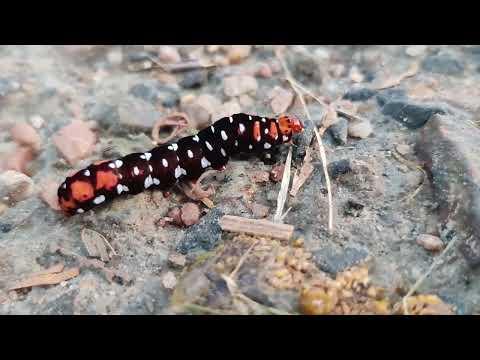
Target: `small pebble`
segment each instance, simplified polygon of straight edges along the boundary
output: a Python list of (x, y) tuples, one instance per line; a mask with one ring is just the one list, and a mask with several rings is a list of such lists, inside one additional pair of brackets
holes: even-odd
[(410, 153), (411, 151), (411, 147), (409, 145), (403, 144), (399, 144), (395, 147), (397, 152), (402, 155), (406, 155)]
[(274, 75), (273, 74), (271, 67), (268, 64), (264, 63), (261, 63), (259, 67), (255, 73), (256, 76), (263, 78), (270, 78)]
[(186, 264), (186, 256), (178, 253), (172, 253), (168, 258), (168, 260), (170, 264), (172, 267), (176, 267), (183, 268)]
[(189, 226), (198, 223), (200, 216), (200, 210), (198, 206), (194, 203), (187, 203), (182, 206), (181, 211), (181, 219), (184, 225)]
[(247, 75), (233, 75), (224, 79), (224, 92), (226, 96), (233, 97), (239, 96), (247, 93), (256, 93), (258, 86), (256, 79), (254, 77)]
[(62, 156), (68, 161), (70, 165), (75, 165), (80, 160), (85, 158), (91, 154), (95, 147), (96, 137), (89, 126), (83, 121), (75, 119), (68, 125), (62, 128), (53, 135), (53, 143)]
[(34, 151), (37, 152), (40, 150), (41, 144), (41, 139), (36, 130), (30, 125), (22, 122), (15, 125), (10, 129), (10, 133), (12, 138), (17, 144), (29, 147)]
[(28, 168), (28, 164), (34, 159), (34, 152), (31, 147), (23, 146), (17, 146), (13, 151), (9, 153), (5, 156), (5, 160), (0, 164), (0, 170), (14, 170), (22, 173), (26, 173)]
[(38, 115), (34, 115), (30, 117), (30, 122), (34, 128), (38, 129), (42, 127), (44, 123), (44, 119), (40, 116)]
[(26, 199), (33, 195), (35, 191), (35, 187), (32, 179), (26, 175), (22, 173), (13, 170), (9, 170), (0, 174), (0, 197), (3, 201), (4, 198), (8, 204), (12, 204)]
[(440, 238), (436, 236), (427, 234), (422, 234), (417, 237), (417, 243), (427, 250), (432, 251), (439, 251), (443, 249), (444, 245)]
[(178, 51), (175, 47), (171, 46), (160, 46), (158, 52), (158, 57), (161, 62), (168, 63), (177, 63), (181, 61), (181, 57)]
[(230, 64), (237, 64), (241, 62), (247, 58), (250, 54), (251, 50), (251, 46), (249, 45), (234, 45), (229, 48), (229, 49), (227, 53), (228, 61), (229, 59)]
[(285, 167), (283, 164), (279, 164), (281, 165), (275, 165), (272, 169), (270, 173), (270, 180), (276, 182), (278, 182), (282, 180)]
[(360, 122), (356, 121), (358, 122), (350, 122), (349, 124), (348, 131), (348, 135), (351, 137), (358, 138), (362, 138), (360, 139), (366, 138), (372, 133), (373, 129), (371, 123), (368, 121), (362, 121)]
[(163, 286), (167, 289), (174, 289), (177, 284), (177, 280), (174, 273), (170, 271), (169, 271), (163, 275), (162, 278), (162, 282)]
[(267, 217), (269, 213), (269, 208), (270, 207), (255, 203), (254, 203), (251, 208), (254, 218), (258, 219)]
[(425, 45), (411, 45), (413, 46), (408, 46), (405, 51), (407, 55), (411, 56), (412, 57), (416, 57), (421, 55), (425, 53), (427, 49), (427, 46)]
[(270, 103), (272, 110), (274, 114), (281, 114), (286, 112), (291, 105), (294, 98), (294, 94), (293, 91), (284, 89), (278, 86), (276, 86), (270, 94), (271, 98), (271, 102)]
[(347, 143), (348, 129), (349, 123), (348, 125), (348, 120), (345, 119), (341, 117), (338, 117), (337, 122), (332, 125), (329, 127), (329, 131), (337, 145), (344, 145)]
[(180, 84), (183, 88), (190, 89), (196, 89), (204, 85), (204, 84), (207, 80), (207, 74), (205, 71), (201, 70), (196, 70), (186, 73)]
[(249, 175), (251, 179), (254, 183), (258, 183), (267, 182), (269, 181), (269, 173), (266, 171), (262, 171), (258, 170), (260, 171), (254, 171)]

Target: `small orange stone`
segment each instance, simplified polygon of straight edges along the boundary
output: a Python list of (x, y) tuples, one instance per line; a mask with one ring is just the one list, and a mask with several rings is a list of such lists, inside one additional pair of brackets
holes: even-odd
[(101, 190), (99, 189), (106, 188), (107, 190), (111, 190), (117, 185), (118, 181), (117, 175), (116, 175), (111, 171), (98, 171), (96, 175), (96, 190)]

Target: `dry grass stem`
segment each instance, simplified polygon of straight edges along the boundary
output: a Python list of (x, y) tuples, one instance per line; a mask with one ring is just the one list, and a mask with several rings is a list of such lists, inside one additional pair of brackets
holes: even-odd
[(220, 220), (220, 226), (222, 230), (237, 233), (243, 233), (251, 235), (270, 237), (284, 240), (288, 240), (292, 237), (294, 229), (292, 225), (276, 223), (266, 220), (249, 219), (230, 215), (225, 215)]
[(282, 217), (283, 211), (287, 197), (291, 174), (292, 147), (290, 147), (285, 163), (285, 166), (280, 190), (277, 199), (277, 207), (276, 212), (273, 218), (274, 223), (282, 223)]

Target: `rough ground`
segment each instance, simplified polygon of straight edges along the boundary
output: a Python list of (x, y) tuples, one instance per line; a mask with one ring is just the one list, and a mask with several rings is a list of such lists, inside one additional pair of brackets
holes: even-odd
[[(289, 198), (285, 209), (292, 207), (283, 222), (296, 226), (295, 239), (290, 243), (240, 237), (222, 232), (217, 221), (224, 213), (251, 218), (273, 218), (280, 184), (266, 178), (272, 167), (255, 158), (232, 159), (225, 173), (207, 180), (216, 189), (211, 210), (198, 201), (201, 212), (199, 223), (182, 227), (164, 220), (170, 210), (192, 201), (176, 188), (167, 199), (160, 192), (148, 192), (132, 197), (126, 197), (81, 216), (66, 218), (39, 198), (40, 186), (49, 180), (59, 184), (69, 171), (99, 159), (110, 158), (152, 147), (151, 130), (157, 118), (175, 111), (185, 111), (199, 128), (229, 113), (244, 112), (271, 116), (286, 109), (304, 119), (307, 129), (294, 143), (293, 170), (300, 169), (313, 132), (297, 97), (290, 105), (292, 93), (272, 46), (121, 46), (1, 46), (0, 51), (0, 170), (8, 170), (8, 160), (21, 151), (9, 132), (13, 125), (25, 122), (34, 126), (41, 140), (40, 148), (22, 170), (30, 177), (13, 202), (5, 190), (11, 174), (0, 180), (0, 314), (160, 314), (183, 313), (263, 313), (305, 313), (305, 297), (298, 299), (304, 283), (319, 274), (333, 278), (354, 265), (369, 267), (370, 282), (385, 289), (390, 303), (396, 303), (441, 255), (436, 267), (417, 289), (419, 293), (436, 295), (458, 314), (480, 314), (480, 149), (480, 46), (285, 46), (285, 59), (294, 78), (328, 103), (338, 100), (340, 106), (366, 120), (362, 123), (341, 117), (323, 136), (333, 193), (334, 232), (328, 233), (328, 202), (322, 165), (316, 145), (312, 145), (313, 172), (295, 196)], [(86, 121), (94, 130), (98, 140), (93, 150), (74, 166), (64, 161), (53, 141), (55, 133), (75, 119)], [(152, 56), (164, 63), (177, 63), (198, 58), (218, 65), (214, 68), (167, 73), (157, 69), (131, 71), (148, 62)], [(11, 286), (57, 264), (65, 269), (54, 271), (55, 275), (74, 268), (72, 275), (44, 286), (22, 286), (14, 291)], [(319, 126), (326, 108), (307, 95), (306, 101), (314, 122)], [(222, 276), (231, 273), (249, 247), (251, 256), (238, 270), (234, 284)], [(87, 235), (103, 244), (97, 257), (88, 246)], [(343, 304), (330, 312), (350, 313), (356, 307)], [(277, 163), (284, 163), (288, 149), (282, 148)], [(279, 258), (287, 264), (288, 272), (278, 265)], [(441, 256), (442, 250), (454, 240), (452, 248)]]

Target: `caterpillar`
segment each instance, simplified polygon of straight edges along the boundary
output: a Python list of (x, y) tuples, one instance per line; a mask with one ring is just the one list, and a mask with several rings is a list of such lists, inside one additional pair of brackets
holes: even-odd
[(270, 159), (273, 149), (281, 144), (290, 142), (293, 135), (304, 131), (304, 126), (296, 116), (284, 115), (274, 118), (269, 118), (239, 113), (221, 119), (194, 135), (184, 137), (174, 142), (167, 143), (142, 153), (132, 153), (121, 158), (94, 163), (69, 177), (58, 188), (58, 199), (61, 210), (68, 215), (80, 214), (125, 194), (137, 194), (150, 188), (166, 190), (179, 181), (198, 179), (208, 168), (222, 171), (232, 155), (244, 153), (255, 153)]

